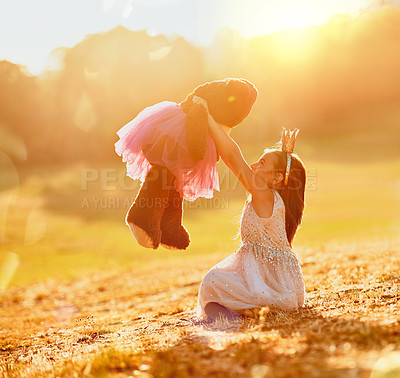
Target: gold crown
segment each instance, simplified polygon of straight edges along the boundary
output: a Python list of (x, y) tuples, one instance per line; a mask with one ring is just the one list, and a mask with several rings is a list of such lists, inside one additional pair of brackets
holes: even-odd
[(296, 139), (297, 135), (300, 130), (299, 129), (289, 130), (285, 129), (287, 128), (282, 128), (282, 151), (285, 152), (289, 153), (289, 154), (293, 152)]
[(285, 129), (287, 128), (282, 128), (282, 132), (281, 143), (282, 151), (287, 153), (287, 162), (284, 182), (285, 186), (286, 186), (288, 182), (291, 163), (291, 153), (293, 153), (295, 143), (297, 135), (300, 130), (299, 129), (289, 130)]

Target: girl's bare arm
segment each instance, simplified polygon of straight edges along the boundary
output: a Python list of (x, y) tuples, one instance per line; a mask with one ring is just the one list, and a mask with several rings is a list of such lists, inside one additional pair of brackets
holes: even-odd
[(202, 104), (206, 109), (208, 114), (209, 132), (213, 139), (217, 149), (217, 151), (226, 165), (235, 175), (249, 193), (256, 197), (265, 196), (265, 193), (270, 191), (263, 180), (261, 178), (254, 174), (250, 167), (245, 160), (238, 145), (236, 143), (213, 118), (209, 113), (206, 100), (203, 99), (197, 96), (193, 96), (193, 102)]

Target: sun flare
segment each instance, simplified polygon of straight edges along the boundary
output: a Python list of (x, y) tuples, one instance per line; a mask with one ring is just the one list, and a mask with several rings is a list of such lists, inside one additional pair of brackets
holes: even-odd
[(245, 37), (250, 37), (277, 32), (290, 29), (303, 28), (326, 23), (333, 16), (337, 14), (349, 14), (357, 12), (367, 6), (369, 2), (368, 0), (329, 1), (317, 0), (308, 0), (300, 2), (297, 0), (282, 0), (273, 3), (269, 1), (261, 0), (249, 0), (245, 6), (241, 6), (237, 3), (231, 10), (230, 18), (233, 28), (239, 31)]
[[(7, 1), (0, 2), (0, 32), (8, 36), (2, 42), (0, 58), (26, 65), (33, 74), (40, 74), (46, 68), (52, 71), (52, 63), (48, 58), (49, 53), (61, 46), (69, 48), (83, 40), (87, 35), (100, 33), (121, 25), (131, 30), (144, 30), (153, 31), (154, 35), (163, 34), (168, 36), (177, 35), (183, 36), (187, 41), (207, 45), (212, 44), (220, 29), (226, 28), (236, 31), (245, 38), (257, 37), (286, 30), (297, 30), (327, 23), (332, 16), (339, 14), (354, 14), (367, 7), (375, 0), (225, 0), (202, 1), (156, 0), (103, 0), (96, 2), (84, 2), (77, 0), (58, 2), (56, 6), (50, 6), (50, 2), (44, 2), (40, 7), (30, 0), (21, 0), (17, 2)], [(65, 15), (74, 15), (76, 21), (72, 27)], [(188, 17), (179, 16), (184, 9)], [(26, 12), (20, 11), (26, 8)], [(38, 23), (41, 27), (37, 28)]]

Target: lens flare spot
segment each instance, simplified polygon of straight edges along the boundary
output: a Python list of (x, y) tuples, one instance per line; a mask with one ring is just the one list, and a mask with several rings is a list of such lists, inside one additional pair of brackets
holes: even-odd
[(92, 101), (86, 92), (82, 93), (82, 94), (75, 113), (74, 122), (79, 128), (86, 132), (90, 131), (94, 126), (97, 120)]
[(7, 217), (11, 204), (16, 203), (18, 198), (18, 193), (20, 185), (20, 179), (18, 171), (14, 164), (8, 156), (0, 150), (0, 243), (4, 241), (6, 237), (6, 229)]
[(163, 47), (162, 47), (153, 51), (149, 52), (148, 56), (150, 61), (155, 61), (164, 59), (170, 52), (172, 48), (171, 46), (165, 46)]
[(129, 0), (126, 5), (122, 13), (122, 15), (124, 18), (128, 18), (132, 12), (134, 8), (133, 5), (133, 0)]
[(8, 252), (4, 252), (0, 258), (0, 292), (3, 292), (8, 286), (15, 274), (20, 263), (20, 260), (18, 255), (14, 253)]
[(54, 309), (53, 312), (54, 316), (58, 322), (62, 323), (64, 322), (68, 322), (78, 313), (78, 309), (75, 306), (67, 304)]
[(381, 378), (398, 377), (400, 374), (400, 352), (390, 352), (377, 360), (371, 372), (371, 378)]
[(90, 70), (86, 68), (85, 67), (84, 74), (86, 79), (89, 80), (93, 80), (95, 79), (99, 76), (99, 72), (95, 72)]
[(44, 236), (46, 232), (46, 228), (47, 224), (46, 220), (39, 210), (33, 210), (29, 215), (26, 222), (25, 239), (24, 245), (30, 245), (35, 243), (41, 240)]
[(27, 149), (25, 144), (21, 137), (15, 134), (10, 131), (11, 129), (7, 127), (3, 124), (0, 124), (0, 149), (6, 153), (11, 157), (13, 157), (21, 161), (27, 160)]

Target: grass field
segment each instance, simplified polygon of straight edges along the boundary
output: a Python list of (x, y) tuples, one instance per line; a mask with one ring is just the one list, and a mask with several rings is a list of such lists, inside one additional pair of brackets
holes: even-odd
[(62, 377), (134, 376), (147, 377), (309, 377), (397, 377), (400, 372), (399, 360), (400, 334), (399, 301), (400, 279), (399, 241), (372, 243), (326, 244), (324, 248), (298, 248), (302, 260), (307, 293), (305, 306), (301, 310), (290, 312), (269, 311), (265, 307), (259, 314), (229, 323), (223, 319), (204, 325), (190, 323), (193, 317), (199, 283), (206, 270), (223, 255), (193, 256), (190, 262), (178, 260), (173, 263), (138, 269), (113, 269), (70, 280), (54, 279), (42, 284), (11, 288), (2, 295), (0, 305), (0, 372), (6, 377), (24, 377), (39, 376)]
[(239, 229), (239, 218), (246, 194), (221, 167), (222, 187), (214, 199), (185, 204), (184, 222), (191, 235), (192, 242), (187, 251), (147, 250), (138, 246), (122, 220), (135, 194), (138, 185), (124, 178), (124, 171), (120, 166), (104, 168), (77, 166), (67, 168), (17, 173), (11, 166), (2, 174), (7, 183), (0, 195), (0, 231), (1, 243), (0, 287), (3, 291), (0, 303), (0, 372), (6, 376), (141, 376), (145, 377), (214, 376), (250, 377), (335, 376), (380, 377), (394, 369), (399, 375), (400, 321), (399, 315), (400, 199), (400, 159), (391, 159), (367, 164), (360, 162), (335, 162), (307, 159), (308, 179), (304, 222), (295, 239), (294, 250), (302, 261), (307, 293), (305, 307), (297, 312), (289, 313), (267, 311), (230, 325), (223, 319), (205, 327), (187, 322), (193, 316), (200, 281), (210, 267), (234, 251), (240, 242), (235, 236)]
[[(216, 254), (231, 254), (241, 242), (233, 237), (238, 233), (240, 215), (246, 195), (232, 175), (221, 169), (221, 191), (211, 200), (201, 200), (185, 203), (184, 223), (191, 234), (192, 243), (187, 251), (172, 252), (161, 248), (155, 252), (144, 249), (137, 245), (124, 223), (124, 218), (138, 187), (138, 183), (126, 178), (122, 168), (90, 168), (76, 166), (61, 170), (53, 169), (8, 179), (19, 183), (16, 187), (3, 191), (1, 197), (0, 230), (2, 237), (2, 251), (12, 253), (19, 263), (10, 285), (21, 285), (53, 278), (66, 278), (110, 268), (129, 267), (139, 267), (144, 264), (181, 259), (190, 259), (194, 256)], [(374, 164), (338, 164), (312, 161), (307, 164), (308, 181), (306, 193), (306, 205), (303, 223), (295, 238), (294, 247), (314, 247), (323, 248), (327, 242), (340, 242), (368, 240), (382, 240), (399, 237), (400, 221), (400, 160), (390, 160)]]

